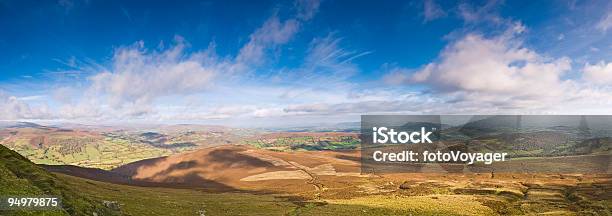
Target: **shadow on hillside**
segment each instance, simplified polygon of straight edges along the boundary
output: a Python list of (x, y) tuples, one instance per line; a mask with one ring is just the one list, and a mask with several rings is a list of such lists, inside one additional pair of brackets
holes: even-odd
[(220, 164), (223, 167), (241, 166), (258, 167), (272, 167), (275, 165), (271, 163), (252, 156), (241, 154), (231, 149), (215, 149), (208, 154), (209, 159), (210, 163)]
[[(143, 160), (121, 166), (110, 171), (92, 168), (87, 168), (72, 166), (55, 166), (43, 165), (47, 170), (51, 171), (88, 179), (112, 183), (128, 185), (152, 187), (187, 188), (195, 188), (208, 191), (225, 192), (231, 191), (254, 192), (259, 193), (263, 191), (247, 191), (233, 187), (217, 181), (205, 178), (222, 172), (226, 169), (230, 169), (237, 168), (243, 170), (247, 170), (264, 167), (274, 167), (275, 165), (267, 161), (251, 156), (239, 153), (240, 151), (236, 149), (213, 149), (200, 155), (194, 155), (197, 160), (193, 159), (187, 159), (164, 157)], [(133, 176), (137, 176), (139, 172), (143, 172), (141, 168), (161, 166), (170, 162), (169, 167), (156, 170), (152, 173), (141, 179), (133, 179)]]
[[(195, 188), (210, 192), (242, 192), (242, 190), (214, 181), (203, 178), (194, 173), (191, 173), (182, 177), (173, 179), (169, 179), (169, 183), (138, 180), (134, 180), (129, 176), (114, 172), (93, 168), (86, 168), (68, 165), (40, 165), (50, 172), (60, 173), (73, 176), (98, 181), (117, 184), (146, 187), (155, 187), (191, 189)], [(195, 183), (180, 183), (182, 182), (197, 182)]]

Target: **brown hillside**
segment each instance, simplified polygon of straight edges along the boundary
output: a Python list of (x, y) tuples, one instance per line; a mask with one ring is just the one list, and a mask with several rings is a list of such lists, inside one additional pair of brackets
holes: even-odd
[[(252, 148), (247, 146), (226, 145), (208, 148), (186, 153), (135, 162), (112, 170), (119, 175), (130, 176), (133, 181), (148, 182), (174, 185), (178, 187), (187, 185), (204, 188), (215, 187), (213, 183), (237, 189), (256, 190), (260, 189), (267, 190), (296, 190), (313, 189), (313, 179), (318, 179), (318, 176), (334, 176), (338, 175), (353, 176), (358, 175), (359, 169), (357, 161), (351, 160), (359, 156), (356, 151), (336, 152), (329, 151), (309, 152), (277, 152)], [(286, 188), (289, 184), (292, 188)]]
[(196, 186), (209, 181), (222, 182), (225, 184), (237, 183), (240, 179), (251, 175), (274, 171), (292, 170), (293, 168), (289, 166), (278, 166), (273, 163), (244, 153), (248, 148), (240, 146), (222, 146), (218, 147), (208, 148), (188, 153), (153, 159), (145, 160), (126, 165), (113, 170), (114, 172), (129, 176), (136, 180), (164, 183), (171, 183), (188, 184)]

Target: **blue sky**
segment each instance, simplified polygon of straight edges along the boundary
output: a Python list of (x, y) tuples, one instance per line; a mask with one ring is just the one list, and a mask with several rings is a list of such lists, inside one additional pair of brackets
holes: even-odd
[(607, 114), (612, 101), (612, 4), (607, 1), (334, 1), (301, 0), (291, 1), (183, 1), (179, 4), (167, 1), (12, 1), (0, 0), (0, 120), (63, 121), (90, 123), (112, 123), (135, 122), (224, 124), (242, 126), (276, 126), (357, 121), (360, 114), (518, 114)]

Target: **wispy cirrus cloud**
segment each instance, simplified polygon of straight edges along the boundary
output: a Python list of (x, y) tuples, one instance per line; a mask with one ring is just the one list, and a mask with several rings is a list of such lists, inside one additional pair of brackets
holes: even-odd
[(440, 18), (448, 16), (447, 15), (447, 14), (441, 6), (433, 0), (426, 0), (424, 1), (423, 2), (423, 11), (424, 21), (427, 22)]
[(316, 13), (320, 4), (318, 0), (299, 0), (295, 2), (296, 14), (291, 18), (285, 20), (281, 20), (276, 13), (263, 23), (264, 24), (249, 36), (249, 42), (242, 47), (236, 57), (236, 61), (240, 63), (255, 64), (262, 64), (265, 60), (265, 54), (267, 50), (276, 48), (281, 45), (288, 43), (298, 31), (303, 22), (312, 19)]
[[(610, 72), (611, 64), (605, 55), (609, 49), (605, 42), (607, 15), (589, 17), (584, 28), (552, 32), (550, 39), (556, 43), (572, 43), (568, 48), (586, 51), (588, 57), (565, 56), (565, 51), (551, 51), (534, 44), (534, 33), (522, 23), (502, 16), (499, 9), (505, 5), (503, 1), (462, 2), (453, 5), (435, 0), (424, 0), (421, 7), (414, 7), (415, 23), (407, 29), (381, 24), (374, 41), (362, 29), (354, 32), (332, 25), (322, 25), (314, 19), (322, 2), (299, 0), (290, 5), (291, 10), (274, 12), (248, 33), (238, 36), (237, 40), (228, 39), (231, 45), (217, 48), (214, 42), (207, 47), (194, 49), (187, 40), (177, 36), (173, 42), (152, 46), (142, 41), (114, 47), (108, 55), (95, 61), (74, 57), (52, 59), (61, 67), (46, 71), (44, 76), (67, 81), (52, 83), (43, 98), (7, 95), (0, 96), (0, 119), (56, 119), (92, 121), (198, 121), (205, 122), (228, 121), (246, 125), (256, 121), (275, 120), (275, 124), (303, 121), (355, 121), (360, 114), (462, 114), (555, 113), (574, 114), (587, 111), (591, 114), (603, 113), (612, 104)], [(454, 22), (455, 26), (435, 37), (442, 50), (426, 50), (421, 58), (421, 49), (389, 54), (389, 47), (420, 44), (421, 36), (398, 42), (394, 38), (439, 24), (446, 25)], [(371, 20), (365, 15), (353, 23), (356, 28), (370, 21), (380, 22), (379, 17)], [(444, 17), (449, 17), (440, 23), (427, 23)], [(566, 22), (574, 22), (576, 17), (568, 17)], [(310, 31), (311, 24), (316, 24), (316, 31)], [(572, 10), (582, 10), (582, 3)], [(333, 28), (322, 30), (321, 26)]]
[(597, 24), (596, 24), (595, 28), (603, 32), (607, 32), (608, 29), (612, 28), (612, 12), (607, 12), (609, 13), (604, 14)]
[(467, 23), (491, 22), (494, 23), (502, 23), (505, 19), (500, 16), (497, 10), (502, 3), (502, 1), (496, 0), (488, 0), (482, 5), (474, 5), (467, 3), (462, 3), (458, 5), (458, 13), (459, 17), (463, 19)]
[[(302, 24), (314, 17), (320, 4), (319, 0), (299, 0), (294, 3), (294, 14), (285, 20), (275, 13), (269, 18), (249, 36), (249, 41), (233, 56), (220, 57), (216, 54), (214, 42), (205, 50), (190, 51), (189, 43), (179, 36), (168, 46), (160, 46), (156, 49), (147, 49), (142, 40), (131, 45), (115, 48), (109, 63), (84, 62), (72, 57), (66, 60), (54, 59), (69, 70), (49, 71), (45, 73), (54, 76), (66, 76), (66, 74), (75, 74), (74, 79), (86, 76), (86, 86), (76, 87), (57, 87), (51, 98), (60, 103), (57, 114), (43, 113), (39, 115), (48, 114), (46, 118), (111, 120), (116, 119), (167, 119), (173, 116), (179, 118), (178, 114), (159, 113), (164, 110), (161, 100), (173, 97), (178, 99), (176, 107), (184, 106), (180, 100), (186, 96), (205, 93), (219, 83), (238, 85), (249, 80), (242, 80), (241, 74), (258, 68), (263, 63), (269, 60), (268, 51), (276, 49), (290, 41), (297, 34)], [(337, 51), (336, 42), (329, 39), (312, 42), (312, 47), (301, 71), (326, 73), (331, 72), (345, 73), (356, 70), (350, 63), (351, 59), (357, 57), (343, 51), (335, 53), (325, 53)], [(283, 109), (270, 105), (242, 105), (238, 108), (232, 105), (205, 105), (199, 104), (191, 118), (198, 119), (244, 116), (260, 116), (275, 115), (270, 112)], [(3, 118), (10, 119), (28, 118), (34, 116), (27, 103), (21, 103), (13, 97), (6, 112), (15, 114)], [(285, 87), (276, 94), (281, 95), (288, 92)], [(17, 115), (15, 110), (26, 110)], [(292, 77), (285, 77), (286, 81)]]
[(300, 20), (306, 21), (312, 19), (318, 11), (321, 1), (319, 0), (296, 0), (294, 4), (297, 11), (296, 18)]
[[(86, 117), (96, 116), (103, 117), (104, 113), (111, 113), (118, 116), (139, 116), (156, 115), (155, 101), (161, 98), (171, 96), (182, 96), (204, 92), (212, 87), (214, 83), (226, 81), (247, 71), (261, 63), (267, 58), (265, 52), (269, 49), (273, 49), (288, 42), (297, 33), (300, 23), (312, 18), (318, 9), (319, 1), (299, 1), (295, 4), (296, 16), (282, 21), (275, 13), (250, 35), (250, 39), (239, 51), (235, 57), (218, 57), (215, 51), (215, 44), (211, 43), (208, 49), (188, 52), (189, 45), (181, 36), (176, 36), (174, 42), (167, 48), (161, 47), (154, 50), (146, 49), (142, 40), (129, 46), (123, 46), (115, 49), (110, 65), (102, 68), (88, 78), (92, 85), (85, 90), (86, 98), (78, 102), (62, 106), (62, 110), (72, 118), (82, 115)], [(74, 59), (60, 62), (77, 69)], [(86, 112), (90, 108), (99, 112)], [(68, 93), (64, 90), (62, 94)]]
[(278, 17), (274, 16), (265, 22), (263, 26), (255, 31), (250, 37), (249, 43), (242, 47), (236, 59), (239, 63), (260, 64), (264, 62), (266, 49), (272, 49), (289, 41), (298, 30), (299, 26), (299, 22), (295, 19), (291, 19), (283, 21), (280, 21)]

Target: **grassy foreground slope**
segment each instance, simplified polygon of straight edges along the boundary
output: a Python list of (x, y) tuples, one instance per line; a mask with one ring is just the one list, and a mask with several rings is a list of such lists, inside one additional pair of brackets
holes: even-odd
[(55, 175), (32, 163), (28, 159), (5, 147), (0, 144), (0, 196), (27, 196), (48, 195), (60, 197), (62, 201), (63, 209), (40, 211), (15, 210), (7, 211), (0, 211), (0, 215), (94, 215), (94, 213), (98, 215), (118, 215), (119, 212), (113, 210), (103, 205), (101, 201), (91, 199), (81, 194), (73, 188), (68, 186), (65, 180), (59, 178)]
[(58, 174), (59, 177), (69, 180), (69, 184), (75, 187), (79, 187), (83, 192), (98, 199), (109, 200), (115, 200), (121, 207), (121, 213), (125, 215), (274, 215), (285, 215), (289, 216), (300, 215), (308, 216), (329, 215), (433, 215), (496, 215), (495, 211), (481, 204), (473, 196), (439, 196), (433, 197), (427, 196), (405, 197), (379, 196), (370, 196), (353, 199), (324, 200), (304, 200), (298, 197), (287, 195), (240, 193), (215, 193), (205, 192), (195, 189), (178, 189), (121, 185), (84, 179), (66, 175)]
[(184, 189), (153, 187), (146, 187), (122, 185), (96, 181), (60, 174), (56, 174), (62, 178), (69, 181), (71, 186), (80, 188), (83, 193), (97, 199), (116, 201), (119, 205), (123, 215), (131, 215), (135, 216), (148, 215), (192, 215), (196, 216), (203, 215), (286, 215), (299, 206), (284, 198), (270, 195), (243, 193), (212, 193), (194, 189)]

